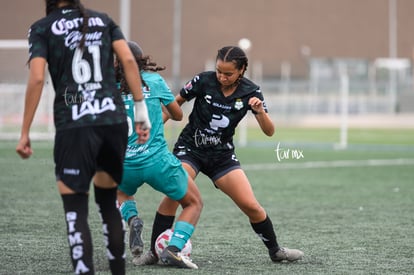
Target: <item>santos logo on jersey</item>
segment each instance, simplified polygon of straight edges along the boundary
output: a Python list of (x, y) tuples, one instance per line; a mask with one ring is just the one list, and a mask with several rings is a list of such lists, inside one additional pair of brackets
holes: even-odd
[(244, 106), (243, 101), (241, 99), (237, 99), (234, 105), (235, 109), (238, 110), (242, 109)]

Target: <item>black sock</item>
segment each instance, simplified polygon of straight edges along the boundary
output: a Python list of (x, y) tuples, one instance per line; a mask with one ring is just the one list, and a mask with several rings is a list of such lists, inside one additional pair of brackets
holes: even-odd
[(267, 215), (264, 221), (257, 223), (251, 223), (251, 225), (253, 229), (269, 250), (270, 251), (275, 252), (279, 250), (279, 246), (277, 242), (277, 238), (274, 230), (273, 225), (269, 217)]
[(170, 251), (176, 253), (180, 251), (180, 249), (179, 248), (175, 246), (170, 246), (170, 245), (166, 248)]
[(91, 234), (88, 224), (88, 194), (69, 194), (67, 195), (61, 195), (65, 214), (65, 218), (67, 226), (67, 232), (71, 258), (73, 267), (76, 274), (94, 274), (93, 255), (93, 248)]
[(155, 218), (153, 224), (151, 239), (151, 250), (156, 256), (155, 247), (155, 242), (159, 235), (165, 231), (166, 230), (172, 228), (174, 222), (175, 216), (166, 216), (156, 212)]
[(117, 188), (107, 189), (100, 188), (95, 186), (95, 200), (101, 214), (104, 231), (103, 233), (105, 237), (110, 268), (112, 273), (121, 275), (125, 274), (125, 261), (124, 254), (125, 256), (124, 230), (120, 213), (116, 205), (116, 194)]

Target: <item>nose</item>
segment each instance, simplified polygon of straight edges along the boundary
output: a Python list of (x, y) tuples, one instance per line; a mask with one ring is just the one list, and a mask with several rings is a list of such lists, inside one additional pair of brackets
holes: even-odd
[(220, 81), (227, 81), (228, 79), (228, 77), (227, 77), (223, 74), (222, 73), (218, 73), (218, 77)]

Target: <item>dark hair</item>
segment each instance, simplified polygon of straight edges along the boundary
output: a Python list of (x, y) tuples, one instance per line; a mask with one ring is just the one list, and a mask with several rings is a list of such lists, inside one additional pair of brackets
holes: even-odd
[[(158, 66), (157, 63), (153, 62), (149, 55), (144, 55), (142, 48), (134, 41), (128, 41), (128, 45), (136, 61), (140, 71), (151, 71), (156, 72), (161, 71), (167, 68), (164, 66)], [(120, 90), (122, 93), (129, 94), (130, 90), (127, 84), (122, 66), (118, 59), (115, 68), (116, 75), (116, 79), (120, 84)], [(141, 76), (141, 83), (145, 88), (150, 89), (146, 83)]]
[(70, 5), (69, 6), (75, 9), (79, 9), (81, 15), (83, 19), (82, 28), (82, 37), (78, 47), (82, 49), (84, 47), (85, 41), (85, 35), (88, 29), (89, 14), (83, 5), (80, 1), (81, 0), (45, 0), (46, 6), (46, 15), (48, 15), (52, 12), (58, 8), (58, 4), (62, 2), (66, 2)]
[(221, 60), (225, 62), (233, 62), (239, 70), (244, 68), (242, 75), (243, 75), (247, 68), (248, 64), (248, 60), (247, 56), (244, 51), (240, 48), (236, 46), (227, 46), (222, 48), (218, 51), (218, 53), (216, 59), (217, 60)]

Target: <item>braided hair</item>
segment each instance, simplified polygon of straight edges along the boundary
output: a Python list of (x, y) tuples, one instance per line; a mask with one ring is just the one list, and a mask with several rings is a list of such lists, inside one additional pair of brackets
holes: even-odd
[(243, 76), (247, 68), (248, 64), (248, 60), (247, 56), (244, 51), (240, 48), (236, 46), (227, 46), (222, 48), (218, 51), (218, 53), (216, 59), (217, 60), (221, 60), (225, 62), (233, 62), (238, 70), (243, 69), (242, 76)]
[[(131, 51), (140, 70), (140, 74), (143, 71), (149, 71), (156, 72), (161, 71), (167, 68), (164, 66), (159, 66), (153, 61), (149, 55), (144, 55), (142, 48), (134, 41), (128, 41), (128, 45)], [(120, 89), (121, 93), (128, 94), (131, 92), (127, 84), (124, 72), (122, 66), (118, 59), (115, 66), (116, 80), (120, 85)], [(141, 80), (142, 86), (149, 91), (149, 87), (141, 75)]]
[(83, 49), (83, 48), (85, 44), (85, 34), (87, 33), (88, 29), (89, 14), (83, 5), (80, 1), (81, 0), (45, 0), (46, 4), (46, 15), (48, 15), (52, 12), (56, 10), (58, 8), (58, 4), (63, 3), (67, 3), (71, 8), (78, 9), (83, 19), (82, 24), (82, 36), (81, 40), (79, 44), (79, 48)]

